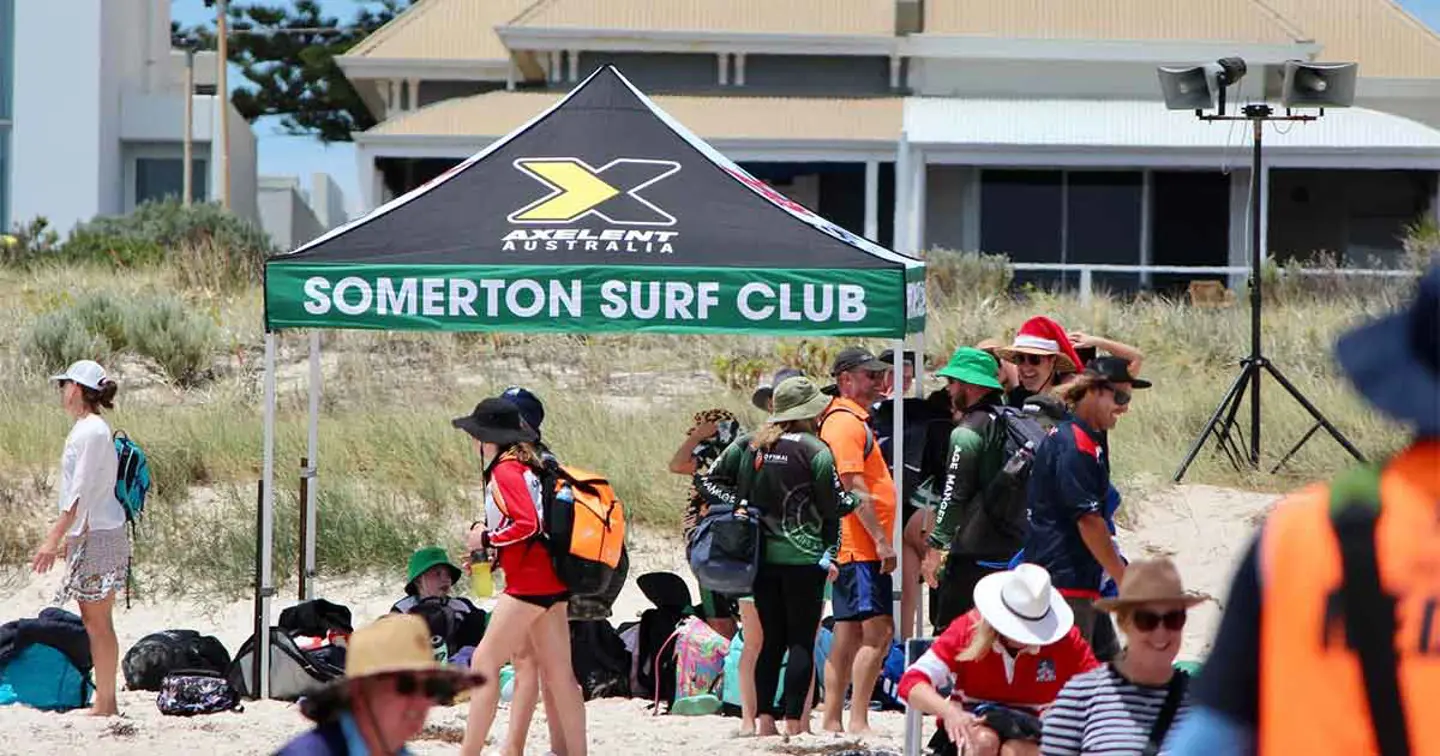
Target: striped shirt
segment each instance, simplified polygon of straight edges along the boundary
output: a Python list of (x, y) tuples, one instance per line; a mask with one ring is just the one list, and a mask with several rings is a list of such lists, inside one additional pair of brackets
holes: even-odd
[[(1071, 678), (1043, 716), (1042, 756), (1102, 755), (1109, 756), (1136, 756), (1144, 750), (1167, 695), (1167, 687), (1140, 686), (1129, 681), (1110, 664)], [(1189, 707), (1189, 692), (1181, 700), (1180, 706), (1169, 732), (1174, 733)]]

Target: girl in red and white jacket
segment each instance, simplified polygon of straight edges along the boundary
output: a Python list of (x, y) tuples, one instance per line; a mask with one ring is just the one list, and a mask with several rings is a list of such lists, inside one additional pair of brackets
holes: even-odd
[(497, 554), (496, 565), (505, 575), (505, 589), (493, 609), (485, 635), (472, 656), (471, 668), (485, 676), (487, 683), (472, 695), (462, 753), (472, 756), (480, 755), (494, 720), (500, 695), (499, 670), (528, 642), (547, 651), (537, 659), (544, 687), (552, 693), (564, 740), (565, 756), (584, 756), (587, 752), (583, 698), (571, 666), (566, 587), (554, 571), (547, 546), (539, 541), (543, 511), (539, 452), (534, 445), (538, 435), (522, 423), (519, 408), (507, 399), (493, 398), (482, 401), (470, 415), (453, 420), (453, 425), (471, 434), (485, 470), (486, 525), (472, 527), (467, 539), (470, 550), (492, 550)]
[[(1052, 589), (1048, 572), (1037, 565), (1023, 564), (1013, 570), (985, 576), (974, 588), (975, 608), (953, 621), (927, 652), (903, 673), (900, 683), (900, 697), (924, 713), (938, 716), (942, 725), (930, 745), (936, 754), (956, 754), (960, 743), (966, 756), (1039, 756), (1040, 727), (1039, 714), (1052, 703), (1069, 678), (1099, 666), (1089, 647), (1074, 625), (1073, 613), (1061, 595)], [(939, 691), (948, 686), (951, 690), (948, 700)]]

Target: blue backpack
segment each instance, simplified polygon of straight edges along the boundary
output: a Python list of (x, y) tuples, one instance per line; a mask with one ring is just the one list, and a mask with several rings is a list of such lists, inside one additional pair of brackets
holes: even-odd
[(88, 673), (77, 668), (67, 656), (56, 648), (39, 642), (28, 645), (0, 668), (0, 705), (15, 703), (47, 711), (65, 711), (87, 706), (93, 689)]
[(133, 525), (142, 514), (146, 496), (152, 484), (145, 452), (122, 431), (115, 431), (113, 438), (119, 462), (115, 487), (115, 495), (125, 509), (127, 521)]

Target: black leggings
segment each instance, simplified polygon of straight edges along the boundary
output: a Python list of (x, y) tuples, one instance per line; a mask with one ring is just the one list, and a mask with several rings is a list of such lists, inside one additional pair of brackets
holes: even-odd
[[(762, 564), (754, 583), (753, 596), (764, 638), (757, 662), (755, 677), (758, 711), (778, 719), (797, 720), (801, 718), (814, 674), (813, 662), (814, 644), (822, 613), (826, 572), (817, 565), (782, 565)], [(774, 703), (780, 680), (780, 668), (787, 650), (790, 658), (785, 664), (784, 694), (779, 708)]]

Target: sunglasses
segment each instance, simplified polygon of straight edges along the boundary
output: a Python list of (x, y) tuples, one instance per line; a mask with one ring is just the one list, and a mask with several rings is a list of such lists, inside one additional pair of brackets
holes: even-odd
[(412, 674), (396, 674), (394, 678), (396, 692), (402, 696), (422, 695), (440, 704), (445, 704), (452, 700), (460, 690), (459, 686), (451, 679), (437, 676), (419, 676)]
[(1144, 610), (1137, 610), (1132, 617), (1132, 621), (1137, 630), (1144, 632), (1151, 632), (1156, 630), (1162, 623), (1167, 630), (1180, 631), (1185, 627), (1187, 619), (1187, 611), (1183, 609), (1169, 611), (1163, 614)]
[(1111, 392), (1116, 406), (1125, 406), (1129, 404), (1132, 398), (1132, 392), (1125, 390), (1117, 389), (1111, 385), (1104, 387)]
[(1017, 353), (1012, 361), (1016, 364), (1022, 364), (1032, 366), (1039, 366), (1044, 364), (1053, 357), (1038, 355), (1021, 353)]

